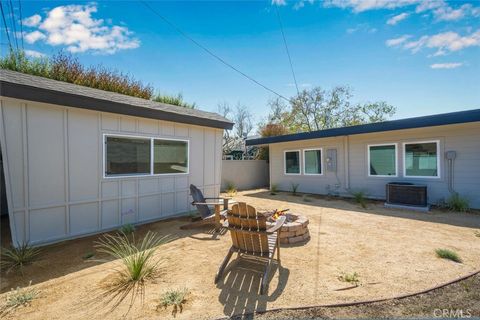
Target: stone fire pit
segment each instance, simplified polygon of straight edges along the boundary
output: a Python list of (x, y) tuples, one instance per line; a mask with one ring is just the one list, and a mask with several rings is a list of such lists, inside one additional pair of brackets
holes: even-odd
[[(309, 221), (307, 217), (300, 215), (293, 214), (287, 213), (286, 216), (287, 217), (285, 222), (280, 230), (280, 244), (292, 244), (307, 241), (311, 238), (310, 237), (308, 227)], [(267, 227), (275, 226), (275, 220), (271, 218), (271, 213), (267, 220)]]

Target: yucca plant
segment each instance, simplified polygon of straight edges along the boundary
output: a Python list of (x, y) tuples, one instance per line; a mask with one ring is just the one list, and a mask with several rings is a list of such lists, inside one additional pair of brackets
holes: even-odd
[(158, 246), (169, 241), (170, 236), (160, 237), (155, 233), (148, 231), (144, 238), (140, 242), (135, 242), (134, 235), (130, 238), (124, 234), (114, 235), (108, 234), (102, 237), (95, 245), (97, 251), (121, 260), (121, 268), (116, 271), (116, 276), (111, 284), (104, 293), (104, 296), (108, 297), (107, 303), (113, 303), (113, 308), (119, 305), (130, 293), (132, 294), (130, 306), (131, 307), (139, 293), (142, 301), (144, 297), (145, 282), (152, 279), (157, 275), (160, 261), (154, 259), (154, 254)]
[(352, 193), (352, 194), (356, 202), (363, 208), (367, 208), (366, 197), (366, 195), (364, 191), (356, 191)]
[(232, 182), (227, 182), (226, 188), (225, 190), (229, 196), (234, 196), (237, 192), (237, 190), (234, 183)]
[(131, 224), (127, 224), (123, 225), (117, 230), (124, 235), (129, 236), (127, 235), (133, 234), (135, 230), (135, 226), (134, 226)]
[(299, 184), (297, 183), (293, 183), (292, 181), (291, 186), (292, 193), (295, 197), (297, 194), (297, 190), (298, 192)]
[(19, 270), (23, 273), (23, 267), (28, 264), (32, 263), (39, 254), (40, 253), (40, 249), (32, 247), (27, 243), (21, 243), (17, 247), (3, 248), (1, 250), (1, 260), (0, 264), (1, 268), (6, 270), (7, 273), (13, 270)]
[(174, 316), (177, 312), (181, 313), (183, 309), (183, 305), (186, 301), (186, 296), (189, 292), (187, 288), (182, 288), (184, 289), (174, 289), (166, 291), (161, 297), (160, 299), (160, 303), (157, 307), (157, 311), (161, 306), (165, 308), (172, 305), (173, 307), (172, 313)]

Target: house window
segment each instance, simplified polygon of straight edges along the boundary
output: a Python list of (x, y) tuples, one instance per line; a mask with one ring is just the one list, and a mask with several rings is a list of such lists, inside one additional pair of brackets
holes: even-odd
[(184, 141), (179, 141), (154, 139), (154, 174), (188, 173), (188, 142)]
[(439, 177), (439, 141), (429, 141), (428, 142), (408, 143), (404, 143), (404, 175), (408, 177)]
[(123, 137), (107, 136), (105, 140), (105, 146), (106, 150), (105, 155), (105, 176), (126, 175), (150, 174), (151, 166), (151, 158), (150, 154), (151, 150), (150, 145), (150, 139)]
[(300, 174), (300, 151), (285, 151), (285, 174)]
[(304, 173), (307, 175), (321, 175), (322, 173), (322, 150), (320, 149), (308, 149), (304, 150)]
[(384, 177), (397, 176), (397, 144), (383, 144), (381, 145), (369, 145), (368, 150), (369, 176)]

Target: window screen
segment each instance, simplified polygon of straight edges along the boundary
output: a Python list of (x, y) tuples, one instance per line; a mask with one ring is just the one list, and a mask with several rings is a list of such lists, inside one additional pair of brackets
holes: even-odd
[(438, 160), (438, 152), (437, 148), (438, 146), (436, 142), (428, 142), (424, 143), (413, 143), (405, 144), (405, 175), (408, 176), (436, 177), (438, 176), (438, 170), (437, 166)]
[(105, 175), (108, 176), (122, 175), (139, 174), (150, 174), (150, 139), (122, 137), (115, 137), (107, 136), (105, 141), (106, 145), (105, 168)]
[(155, 139), (154, 142), (154, 174), (183, 173), (188, 173), (188, 143), (184, 141), (161, 140)]
[(300, 174), (300, 168), (299, 151), (288, 151), (286, 152), (285, 153), (285, 173), (290, 174)]
[(305, 166), (304, 171), (305, 169), (305, 174), (322, 174), (322, 157), (321, 150), (319, 149), (317, 150), (305, 150), (304, 153)]
[(380, 146), (369, 146), (369, 157), (370, 161), (369, 166), (369, 175), (374, 176), (396, 176), (396, 145), (382, 145)]

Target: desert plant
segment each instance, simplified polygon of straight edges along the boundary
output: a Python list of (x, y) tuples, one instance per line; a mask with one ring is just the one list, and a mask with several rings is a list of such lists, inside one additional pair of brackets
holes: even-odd
[(343, 273), (337, 278), (341, 281), (354, 284), (354, 285), (358, 285), (360, 281), (359, 280), (359, 274), (356, 272), (352, 272), (354, 273)]
[(270, 194), (272, 195), (276, 195), (278, 191), (278, 185), (276, 184), (272, 184), (270, 188)]
[(131, 224), (124, 224), (126, 225), (122, 225), (118, 230), (122, 234), (127, 236), (134, 233), (135, 229), (135, 227)]
[(225, 190), (229, 196), (234, 196), (237, 192), (237, 190), (234, 183), (232, 182), (227, 182), (226, 188)]
[(461, 197), (458, 193), (454, 193), (447, 199), (446, 204), (447, 208), (452, 211), (462, 212), (466, 212), (470, 210), (469, 204), (469, 200), (463, 197)]
[(309, 195), (303, 195), (302, 200), (305, 202), (312, 202), (312, 199), (307, 196)]
[(157, 307), (157, 310), (161, 307), (167, 308), (169, 306), (173, 306), (172, 314), (174, 315), (178, 312), (180, 312), (181, 313), (183, 309), (183, 305), (186, 301), (186, 295), (187, 295), (189, 291), (185, 288), (181, 289), (174, 289), (166, 291), (161, 297), (160, 299), (160, 303)]
[(82, 259), (87, 260), (95, 256), (95, 253), (93, 252), (89, 252), (91, 251), (87, 252), (82, 256)]
[(297, 190), (298, 192), (299, 184), (297, 183), (293, 183), (292, 181), (291, 186), (291, 190), (293, 195), (296, 196), (297, 194)]
[(480, 231), (475, 231), (475, 233), (474, 233), (476, 237), (479, 237), (480, 239)]
[(366, 195), (367, 194), (363, 191), (353, 191), (352, 194), (356, 202), (361, 205), (362, 208), (367, 208)]
[(1, 308), (2, 313), (7, 312), (21, 306), (26, 306), (30, 304), (33, 300), (39, 296), (39, 291), (31, 287), (31, 280), (29, 286), (22, 288), (18, 287), (15, 289), (12, 288), (10, 292), (6, 295), (6, 299), (4, 303)]
[(40, 249), (32, 247), (27, 243), (21, 243), (17, 247), (3, 248), (1, 250), (1, 260), (0, 265), (2, 269), (6, 269), (7, 273), (15, 269), (22, 271), (24, 266), (33, 262), (40, 252)]
[(170, 236), (160, 237), (155, 233), (148, 231), (144, 238), (140, 242), (135, 242), (134, 235), (130, 238), (124, 234), (114, 235), (106, 234), (95, 245), (98, 252), (104, 253), (121, 260), (121, 268), (117, 271), (116, 276), (110, 287), (103, 294), (112, 297), (106, 303), (113, 302), (113, 307), (117, 306), (132, 292), (130, 308), (133, 304), (138, 293), (139, 293), (143, 302), (145, 282), (154, 278), (157, 274), (160, 261), (154, 259), (154, 254), (158, 246), (165, 243), (169, 240)]
[(435, 250), (437, 257), (444, 259), (447, 259), (461, 264), (462, 260), (457, 253), (449, 249), (442, 249), (440, 248)]

